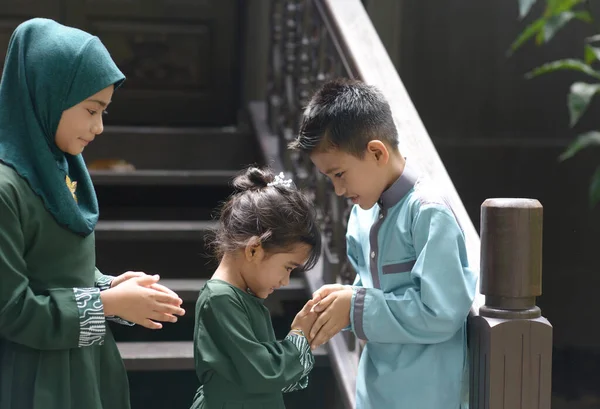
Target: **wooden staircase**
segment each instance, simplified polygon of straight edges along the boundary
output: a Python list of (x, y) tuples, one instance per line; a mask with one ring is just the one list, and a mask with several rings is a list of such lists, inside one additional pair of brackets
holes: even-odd
[[(117, 340), (129, 374), (133, 408), (182, 409), (190, 407), (198, 382), (194, 371), (193, 350), (194, 307), (199, 291), (217, 266), (204, 240), (217, 223), (211, 217), (231, 192), (230, 181), (238, 171), (249, 164), (260, 164), (264, 162), (254, 134), (234, 128), (188, 128), (108, 127), (84, 156), (92, 169), (100, 161), (117, 159), (133, 166), (136, 170), (91, 170), (101, 209), (101, 215), (96, 232), (98, 268), (105, 273), (115, 275), (130, 270), (161, 274), (161, 283), (178, 293), (183, 300), (186, 315), (174, 324), (165, 324), (162, 330), (153, 331), (140, 327), (128, 327), (110, 323), (111, 328)], [(315, 352), (317, 364), (308, 390), (286, 395), (287, 408), (332, 408), (340, 400), (325, 349), (321, 348)], [(284, 337), (295, 314), (309, 297), (303, 277), (292, 277), (290, 285), (275, 292), (265, 303), (271, 311), (277, 337)]]

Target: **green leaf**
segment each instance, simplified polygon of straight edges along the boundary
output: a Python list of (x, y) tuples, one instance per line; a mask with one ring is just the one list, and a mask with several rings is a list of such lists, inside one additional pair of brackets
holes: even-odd
[(541, 33), (547, 20), (544, 18), (540, 18), (531, 23), (519, 36), (512, 44), (508, 53), (509, 57), (512, 54), (527, 41), (534, 36), (539, 33)]
[(525, 17), (529, 12), (531, 8), (536, 2), (538, 0), (519, 0), (519, 15), (521, 19)]
[(587, 23), (593, 23), (594, 19), (590, 12), (586, 11), (576, 11), (578, 12), (574, 12), (574, 18), (578, 20), (580, 20)]
[(585, 0), (547, 0), (547, 4), (546, 8), (544, 12), (544, 17), (548, 17), (559, 14), (566, 11), (570, 11), (573, 7), (583, 2)]
[(596, 145), (600, 145), (600, 132), (596, 131), (590, 131), (579, 135), (576, 140), (569, 145), (565, 152), (560, 155), (559, 160), (563, 161), (572, 157), (581, 150), (590, 146)]
[[(545, 35), (544, 34), (545, 29), (542, 29), (536, 34), (535, 43), (538, 46), (542, 45), (544, 42)], [(545, 25), (544, 26), (545, 28)]]
[(580, 82), (576, 82), (571, 85), (570, 92), (567, 98), (567, 104), (569, 109), (570, 119), (570, 126), (573, 127), (583, 115), (587, 109), (592, 99), (596, 93), (600, 92), (600, 84), (591, 84)]
[(548, 20), (544, 26), (543, 33), (543, 39), (546, 43), (550, 41), (558, 31), (564, 27), (568, 22), (574, 19), (582, 20), (588, 23), (592, 21), (591, 15), (586, 11), (573, 12), (571, 11), (566, 11), (559, 14), (551, 16)]
[(584, 55), (585, 63), (589, 65), (593, 62), (597, 60), (599, 60), (600, 62), (600, 48), (591, 46), (587, 44), (586, 44), (584, 48)]
[(598, 167), (595, 172), (592, 178), (589, 189), (590, 206), (593, 208), (600, 202), (600, 167)]
[(600, 79), (600, 72), (596, 71), (582, 61), (573, 59), (566, 59), (562, 60), (559, 60), (548, 63), (536, 68), (525, 75), (526, 78), (529, 79), (545, 74), (556, 71), (567, 70), (578, 71), (586, 74), (597, 79)]

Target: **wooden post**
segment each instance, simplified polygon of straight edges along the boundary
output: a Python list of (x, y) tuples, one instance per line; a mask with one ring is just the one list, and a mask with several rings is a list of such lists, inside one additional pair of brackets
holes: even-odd
[(481, 206), (481, 293), (486, 296), (485, 305), (480, 308), (478, 316), (471, 317), (469, 325), (470, 373), (470, 409), (551, 409), (551, 397), (552, 326), (535, 304), (537, 296), (541, 295), (542, 263), (542, 238), (543, 208), (539, 201), (530, 199), (488, 199)]

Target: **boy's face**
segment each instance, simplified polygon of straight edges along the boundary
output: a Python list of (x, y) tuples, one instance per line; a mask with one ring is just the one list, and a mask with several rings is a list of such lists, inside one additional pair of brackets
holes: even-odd
[(55, 136), (55, 142), (59, 149), (64, 152), (73, 155), (77, 155), (83, 152), (84, 148), (95, 139), (95, 137), (103, 132), (103, 121), (102, 116), (106, 107), (110, 104), (114, 89), (113, 84), (76, 105), (64, 111), (63, 112)]
[(311, 160), (321, 173), (325, 175), (332, 181), (336, 194), (352, 200), (353, 204), (357, 204), (363, 209), (369, 209), (377, 203), (387, 184), (387, 175), (385, 165), (389, 159), (389, 154), (384, 144), (379, 141), (370, 141), (362, 159), (353, 155), (335, 148), (322, 152), (315, 152), (310, 155)]

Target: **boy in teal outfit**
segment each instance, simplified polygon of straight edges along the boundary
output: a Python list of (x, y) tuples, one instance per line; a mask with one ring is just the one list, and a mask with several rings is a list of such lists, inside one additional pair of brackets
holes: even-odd
[(405, 160), (398, 148), (398, 136), (388, 103), (376, 88), (357, 81), (335, 80), (325, 84), (313, 97), (304, 112), (298, 138), (290, 147), (308, 154), (316, 167), (332, 181), (336, 194), (350, 199), (354, 204), (348, 223), (347, 238), (347, 255), (357, 274), (353, 286), (327, 285), (317, 291), (312, 298), (318, 303), (314, 308), (320, 315), (310, 331), (309, 338), (313, 347), (323, 344), (342, 329), (351, 330), (358, 338), (367, 341), (361, 357), (357, 379), (356, 404), (357, 409), (395, 408), (400, 409), (459, 409), (467, 406), (467, 381), (466, 320), (476, 292), (477, 274), (468, 263), (464, 234), (450, 207), (436, 188), (421, 176), (412, 160)]

